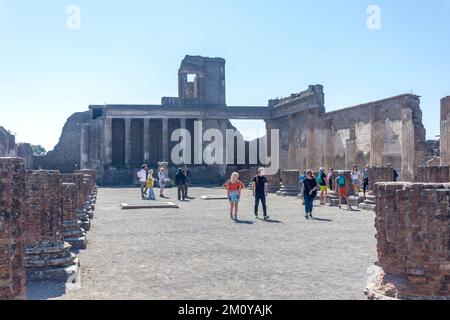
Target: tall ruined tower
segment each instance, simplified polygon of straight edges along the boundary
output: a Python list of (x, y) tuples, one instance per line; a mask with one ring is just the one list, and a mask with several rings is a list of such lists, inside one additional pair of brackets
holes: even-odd
[(441, 120), (440, 129), (440, 145), (441, 165), (445, 166), (450, 165), (450, 95), (441, 99), (441, 117), (440, 122)]
[(178, 75), (179, 79), (179, 104), (184, 105), (221, 106), (226, 106), (225, 89), (225, 60), (221, 58), (209, 58), (198, 56), (186, 56), (183, 60), (180, 67)]

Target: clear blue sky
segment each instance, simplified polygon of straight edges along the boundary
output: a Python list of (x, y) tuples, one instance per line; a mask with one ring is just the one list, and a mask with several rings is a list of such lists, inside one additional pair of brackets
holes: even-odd
[[(40, 144), (50, 150), (56, 144), (66, 119), (74, 112), (87, 110), (88, 104), (119, 103), (159, 104), (161, 96), (177, 96), (177, 70), (182, 59), (186, 54), (223, 57), (227, 60), (227, 105), (266, 105), (268, 99), (305, 90), (309, 84), (324, 84), (327, 111), (412, 91), (421, 96), (428, 139), (439, 133), (439, 98), (450, 94), (450, 0), (415, 1), (397, 0), (262, 1), (246, 0), (209, 1), (205, 0), (165, 1), (48, 0), (44, 1), (0, 0), (0, 124), (18, 135), (16, 140)], [(81, 30), (69, 31), (66, 25), (67, 7), (76, 3), (81, 9)], [(366, 8), (373, 3), (381, 8), (382, 30), (368, 30)]]

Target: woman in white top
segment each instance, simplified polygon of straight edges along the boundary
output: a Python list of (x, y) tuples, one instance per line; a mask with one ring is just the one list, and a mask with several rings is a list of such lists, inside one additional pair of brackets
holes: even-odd
[(355, 166), (354, 164), (351, 174), (352, 183), (354, 188), (355, 196), (358, 197), (359, 197), (360, 188), (361, 182), (361, 174), (358, 169), (356, 164)]

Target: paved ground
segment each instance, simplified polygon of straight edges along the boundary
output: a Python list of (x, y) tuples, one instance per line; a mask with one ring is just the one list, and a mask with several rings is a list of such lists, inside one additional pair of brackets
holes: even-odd
[[(120, 202), (137, 203), (138, 189), (100, 189), (92, 229), (88, 235), (88, 249), (79, 254), (82, 267), (80, 284), (68, 288), (55, 284), (33, 284), (29, 286), (29, 298), (34, 299), (364, 299), (363, 290), (369, 276), (366, 271), (376, 260), (376, 247), (374, 223), (374, 213), (367, 211), (342, 211), (336, 208), (316, 207), (315, 214), (320, 220), (306, 221), (298, 199), (270, 195), (268, 201), (272, 221), (266, 222), (253, 218), (251, 191), (245, 191), (240, 208), (240, 223), (232, 222), (229, 218), (227, 200), (208, 201), (196, 199), (180, 204), (180, 209), (164, 209), (123, 211), (118, 207)], [(192, 188), (191, 195), (197, 197), (204, 195), (223, 195), (223, 191), (219, 189)], [(175, 189), (166, 193), (175, 201)]]

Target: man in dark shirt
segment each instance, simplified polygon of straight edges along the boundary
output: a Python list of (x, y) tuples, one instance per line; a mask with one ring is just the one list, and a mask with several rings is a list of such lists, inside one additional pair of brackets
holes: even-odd
[(179, 168), (175, 178), (177, 187), (178, 197), (179, 202), (182, 199), (184, 202), (186, 198), (186, 188), (185, 190), (186, 184), (186, 176), (181, 168)]
[(269, 218), (268, 214), (267, 216), (266, 197), (266, 186), (267, 180), (265, 176), (264, 175), (264, 169), (259, 167), (258, 171), (258, 175), (253, 178), (253, 182), (252, 186), (253, 190), (253, 195), (255, 198), (255, 204), (254, 213), (256, 218), (258, 218), (259, 201), (261, 201), (263, 209), (264, 216), (264, 220), (270, 219)]

